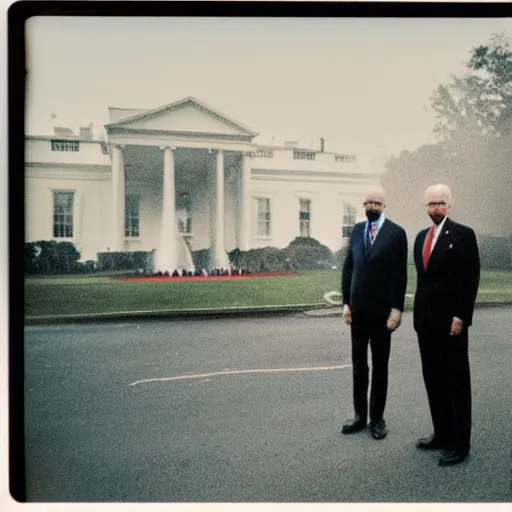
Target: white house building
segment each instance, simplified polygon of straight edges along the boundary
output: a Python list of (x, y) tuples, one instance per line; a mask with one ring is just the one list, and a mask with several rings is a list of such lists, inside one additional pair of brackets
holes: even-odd
[(237, 248), (244, 250), (267, 246), (282, 248), (297, 236), (311, 236), (335, 251), (346, 243), (350, 228), (362, 216), (361, 199), (366, 187), (379, 182), (380, 176), (362, 168), (354, 155), (325, 152), (321, 149), (302, 149), (291, 143), (280, 146), (259, 145), (252, 140), (258, 136), (255, 131), (192, 97), (152, 110), (109, 108), (110, 122), (105, 127), (107, 139), (93, 140), (91, 127), (81, 128), (78, 136), (70, 130), (56, 128), (53, 136), (26, 136), (26, 241), (51, 240), (72, 242), (80, 252), (82, 260), (96, 260), (98, 251), (155, 251), (155, 270), (170, 271), (180, 267), (191, 269), (190, 251), (212, 248), (212, 264), (217, 268), (228, 266), (227, 252)]

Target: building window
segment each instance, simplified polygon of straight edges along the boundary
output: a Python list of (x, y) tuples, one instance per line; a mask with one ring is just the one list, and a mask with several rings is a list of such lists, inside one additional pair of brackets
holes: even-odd
[(140, 237), (140, 214), (139, 216), (140, 199), (138, 196), (132, 195), (127, 195), (125, 198), (125, 237)]
[(58, 238), (73, 238), (73, 216), (74, 196), (74, 192), (67, 192), (55, 191), (53, 194), (53, 200), (54, 204), (53, 209), (53, 237)]
[(356, 163), (356, 156), (350, 155), (335, 155), (335, 162), (348, 163)]
[(352, 235), (353, 228), (356, 222), (356, 216), (357, 208), (347, 203), (344, 203), (343, 217), (342, 236), (344, 238), (348, 238)]
[(293, 153), (293, 158), (296, 160), (315, 160), (316, 158), (316, 154), (315, 152), (295, 151)]
[(257, 236), (270, 236), (270, 199), (257, 199)]
[(245, 155), (250, 157), (253, 158), (273, 158), (273, 150), (257, 149), (259, 150), (245, 152)]
[(51, 140), (51, 147), (52, 151), (64, 151), (79, 152), (79, 141), (65, 140)]
[(350, 238), (352, 234), (354, 226), (343, 226), (342, 229), (342, 237), (345, 238)]
[(299, 210), (300, 234), (301, 237), (311, 237), (310, 231), (311, 209), (311, 200), (305, 199), (300, 199), (299, 201), (300, 205)]
[(177, 195), (176, 204), (176, 212), (178, 227), (178, 231), (182, 234), (188, 234), (192, 233), (192, 222), (191, 205), (190, 196), (188, 192), (182, 192)]

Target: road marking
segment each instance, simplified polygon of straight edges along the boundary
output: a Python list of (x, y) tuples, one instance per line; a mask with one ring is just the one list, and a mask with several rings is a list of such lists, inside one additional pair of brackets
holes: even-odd
[(311, 367), (289, 368), (267, 369), (254, 369), (242, 370), (224, 371), (201, 374), (195, 374), (171, 377), (157, 378), (145, 379), (137, 381), (131, 383), (130, 386), (134, 386), (145, 383), (152, 382), (160, 382), (193, 379), (199, 379), (217, 376), (256, 373), (279, 373), (290, 372), (313, 371), (320, 371), (342, 369), (352, 367), (352, 364), (348, 364), (344, 365), (323, 367)]

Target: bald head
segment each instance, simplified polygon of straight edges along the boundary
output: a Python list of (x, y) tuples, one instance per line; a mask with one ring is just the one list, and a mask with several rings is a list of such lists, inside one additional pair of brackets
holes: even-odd
[(386, 196), (385, 192), (382, 187), (378, 186), (373, 186), (368, 188), (364, 196), (363, 204), (370, 202), (375, 202), (379, 203), (384, 207), (386, 203)]
[(452, 195), (449, 187), (444, 184), (437, 184), (428, 187), (425, 191), (424, 196), (425, 204), (427, 207), (427, 211), (429, 216), (435, 224), (440, 224), (448, 214), (452, 201)]
[(385, 207), (385, 192), (381, 187), (377, 186), (373, 186), (366, 191), (363, 201), (363, 205), (365, 209), (365, 213), (369, 221), (374, 222), (379, 218), (381, 214)]
[(426, 189), (424, 194), (425, 204), (433, 202), (445, 202), (450, 207), (452, 203), (452, 195), (450, 189), (447, 185), (443, 184), (437, 184), (430, 186)]

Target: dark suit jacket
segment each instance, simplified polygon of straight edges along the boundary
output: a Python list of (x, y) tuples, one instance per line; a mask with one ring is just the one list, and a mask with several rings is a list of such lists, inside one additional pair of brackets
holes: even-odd
[(447, 218), (430, 257), (426, 272), (424, 269), (422, 253), (424, 243), (428, 228), (419, 232), (416, 238), (414, 246), (414, 257), (417, 274), (417, 286), (414, 304), (414, 327), (417, 332), (422, 329), (438, 327), (445, 331), (450, 329), (452, 318), (456, 316), (462, 320), (466, 328), (472, 324), (473, 311), (480, 279), (480, 264), (478, 247), (475, 233), (471, 228), (457, 223)]
[(342, 273), (342, 290), (343, 302), (349, 305), (352, 313), (353, 320), (371, 321), (377, 323), (385, 323), (392, 307), (403, 311), (405, 293), (407, 281), (407, 238), (404, 229), (389, 219), (385, 218), (369, 254), (365, 250), (365, 231), (366, 221), (357, 223), (354, 227)]

